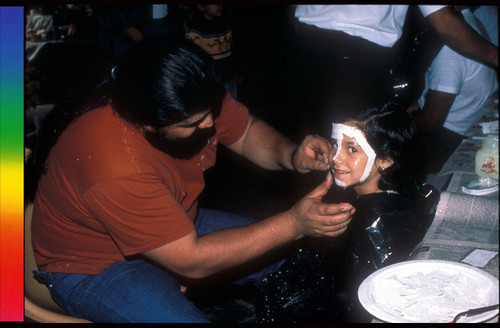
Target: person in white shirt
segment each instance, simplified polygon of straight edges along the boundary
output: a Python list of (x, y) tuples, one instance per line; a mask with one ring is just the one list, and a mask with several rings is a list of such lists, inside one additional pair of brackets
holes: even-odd
[[(295, 11), (295, 17), (302, 23), (313, 25), (322, 29), (341, 31), (350, 35), (360, 37), (385, 47), (391, 47), (400, 38), (408, 9), (409, 5), (298, 5)], [(418, 5), (419, 10), (437, 32), (445, 41), (449, 45), (470, 57), (498, 68), (498, 48), (483, 39), (457, 16), (450, 7), (442, 5)]]
[[(392, 95), (393, 82), (390, 70), (401, 49), (397, 43), (401, 38), (410, 5), (297, 5), (294, 10), (297, 47), (302, 56), (295, 66), (302, 71), (300, 92), (305, 92), (310, 88), (312, 92), (304, 105), (311, 108), (310, 112), (319, 112), (319, 117), (314, 118), (317, 123), (334, 119), (336, 114), (342, 115), (343, 108), (364, 108)], [(498, 67), (498, 48), (490, 42), (484, 39), (448, 6), (442, 5), (418, 5), (418, 9), (436, 32), (445, 42), (465, 56), (481, 61), (492, 67)]]
[[(498, 85), (496, 72), (493, 68), (463, 56), (446, 45), (440, 51), (431, 64), (425, 75), (425, 87), (417, 103), (410, 106), (407, 111), (413, 112), (418, 129), (429, 141), (430, 171), (437, 172), (461, 142), (466, 132), (482, 115), (482, 107), (487, 98), (497, 89)], [(460, 11), (466, 22), (484, 37), (489, 38), (483, 26), (467, 6), (455, 6), (456, 10)]]
[[(489, 37), (490, 41), (498, 47), (498, 6), (480, 5), (482, 6), (477, 6), (474, 10), (471, 6), (471, 11), (473, 11), (474, 17), (475, 15), (484, 26)], [(498, 83), (497, 86), (495, 90), (499, 89), (498, 88)]]
[(498, 46), (498, 6), (481, 5), (473, 10), (473, 14), (479, 19), (486, 29), (491, 42), (497, 46)]

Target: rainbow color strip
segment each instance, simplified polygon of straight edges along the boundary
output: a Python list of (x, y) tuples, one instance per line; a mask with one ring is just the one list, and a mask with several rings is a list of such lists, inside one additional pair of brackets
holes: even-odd
[(24, 7), (0, 7), (0, 160), (0, 302), (0, 321), (24, 321), (24, 280), (23, 276), (24, 258), (24, 226), (23, 222), (24, 204), (24, 193), (23, 189), (24, 173), (24, 127), (23, 123), (24, 75)]

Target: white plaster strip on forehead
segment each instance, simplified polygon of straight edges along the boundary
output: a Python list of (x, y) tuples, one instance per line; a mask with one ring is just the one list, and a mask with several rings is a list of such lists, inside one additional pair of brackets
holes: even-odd
[(368, 158), (366, 166), (363, 174), (360, 180), (361, 184), (369, 175), (376, 157), (376, 155), (374, 151), (367, 141), (361, 130), (352, 126), (348, 126), (343, 124), (332, 123), (332, 131), (331, 138), (336, 139), (337, 141), (337, 150), (333, 158), (334, 161), (338, 155), (342, 144), (343, 134), (351, 138), (354, 138), (363, 151), (365, 152)]

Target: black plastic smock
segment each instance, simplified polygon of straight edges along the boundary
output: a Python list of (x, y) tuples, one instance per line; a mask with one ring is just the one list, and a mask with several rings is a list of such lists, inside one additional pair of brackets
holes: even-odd
[(411, 252), (424, 236), (433, 219), (439, 198), (439, 192), (429, 185), (423, 185), (418, 198), (413, 200), (391, 192), (376, 193), (355, 197), (350, 202), (357, 209), (347, 231), (340, 236), (333, 238), (314, 238), (304, 239), (300, 245), (287, 259), (280, 270), (267, 276), (262, 282), (256, 302), (257, 321), (262, 323), (279, 322), (369, 322), (372, 318), (360, 305), (357, 295), (357, 290), (362, 281), (369, 275), (382, 267), (408, 259)]

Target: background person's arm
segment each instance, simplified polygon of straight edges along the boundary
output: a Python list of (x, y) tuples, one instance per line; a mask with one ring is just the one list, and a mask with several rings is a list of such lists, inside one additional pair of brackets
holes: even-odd
[(456, 94), (447, 93), (430, 89), (429, 89), (425, 99), (424, 109), (415, 111), (414, 112), (412, 106), (407, 110), (413, 112), (416, 126), (418, 131), (425, 133), (433, 133), (438, 131), (443, 125), (454, 101), (456, 97)]
[(427, 16), (428, 21), (448, 46), (465, 56), (496, 68), (498, 67), (498, 47), (485, 39), (472, 28), (449, 7), (444, 7)]
[(129, 27), (127, 27), (124, 31), (125, 35), (127, 35), (132, 41), (137, 43), (138, 42), (143, 41), (144, 37), (144, 35), (140, 30), (133, 26)]

